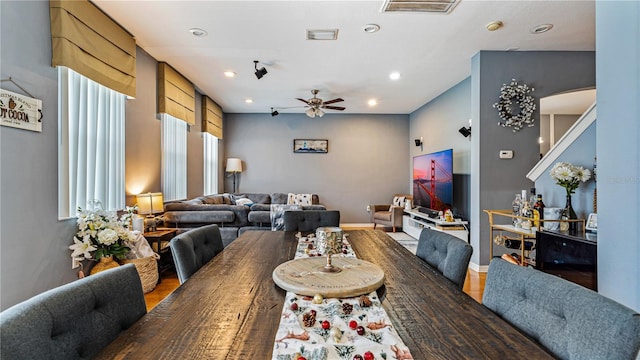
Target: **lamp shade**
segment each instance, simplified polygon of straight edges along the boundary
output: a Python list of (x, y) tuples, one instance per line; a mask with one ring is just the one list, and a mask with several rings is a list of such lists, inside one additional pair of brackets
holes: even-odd
[(242, 172), (242, 164), (241, 159), (235, 158), (229, 158), (227, 159), (226, 168), (226, 172)]
[(136, 199), (138, 208), (138, 214), (151, 214), (160, 213), (164, 211), (163, 204), (163, 195), (161, 192), (153, 193), (148, 192), (136, 195)]

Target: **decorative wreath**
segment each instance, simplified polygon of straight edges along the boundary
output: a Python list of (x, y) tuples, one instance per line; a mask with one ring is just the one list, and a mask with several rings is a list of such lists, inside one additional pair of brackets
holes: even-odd
[[(503, 127), (512, 127), (514, 132), (518, 131), (523, 128), (525, 124), (529, 127), (534, 127), (534, 120), (531, 116), (536, 108), (534, 97), (528, 94), (535, 90), (529, 87), (525, 84), (519, 85), (515, 79), (512, 79), (511, 83), (505, 84), (501, 87), (499, 101), (492, 106), (498, 110), (498, 114), (501, 120), (497, 124)], [(512, 108), (514, 100), (520, 111), (514, 114)]]

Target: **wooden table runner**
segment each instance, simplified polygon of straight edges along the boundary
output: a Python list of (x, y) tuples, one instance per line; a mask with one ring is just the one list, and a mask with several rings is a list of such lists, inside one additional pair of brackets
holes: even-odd
[[(374, 289), (367, 295), (347, 298), (304, 296), (291, 292), (287, 292), (280, 322), (274, 345), (272, 360), (297, 360), (301, 357), (308, 360), (352, 359), (358, 354), (364, 359), (413, 359), (410, 353), (395, 330)], [(296, 254), (296, 259), (312, 258), (317, 255), (315, 251), (314, 238), (300, 237)], [(332, 256), (334, 265), (347, 264), (355, 260), (355, 255), (344, 234), (344, 254)], [(315, 259), (322, 259), (326, 261), (326, 257), (315, 257)], [(278, 267), (274, 272), (274, 279), (278, 278), (276, 274)]]

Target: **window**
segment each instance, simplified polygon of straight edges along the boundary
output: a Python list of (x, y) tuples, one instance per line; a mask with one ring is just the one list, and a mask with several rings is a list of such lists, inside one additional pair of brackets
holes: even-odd
[(99, 200), (105, 210), (115, 210), (124, 208), (125, 202), (124, 170), (125, 140), (125, 106), (126, 96), (101, 85), (63, 66), (58, 66), (59, 102), (58, 126), (59, 152), (58, 170), (59, 186), (59, 216), (63, 218), (74, 217), (78, 207), (86, 208), (89, 202)]
[(203, 135), (204, 152), (203, 156), (204, 162), (204, 190), (203, 194), (207, 195), (216, 194), (218, 193), (218, 139), (217, 137), (205, 132)]
[(161, 113), (162, 131), (162, 187), (165, 201), (186, 199), (187, 195), (187, 123), (184, 121), (167, 114)]

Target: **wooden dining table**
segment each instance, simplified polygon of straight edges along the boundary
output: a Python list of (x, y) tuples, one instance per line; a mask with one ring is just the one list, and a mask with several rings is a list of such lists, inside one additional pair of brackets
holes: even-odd
[[(147, 314), (100, 352), (95, 359), (271, 359), (286, 293), (272, 281), (272, 272), (280, 264), (294, 258), (297, 242), (293, 232), (273, 231), (246, 231)], [(349, 241), (358, 258), (374, 263), (384, 270), (385, 284), (378, 291), (384, 308), (396, 330), (415, 359), (496, 359), (509, 358), (550, 359), (554, 358), (546, 350), (485, 307), (461, 291), (450, 281), (380, 230), (347, 230)]]

